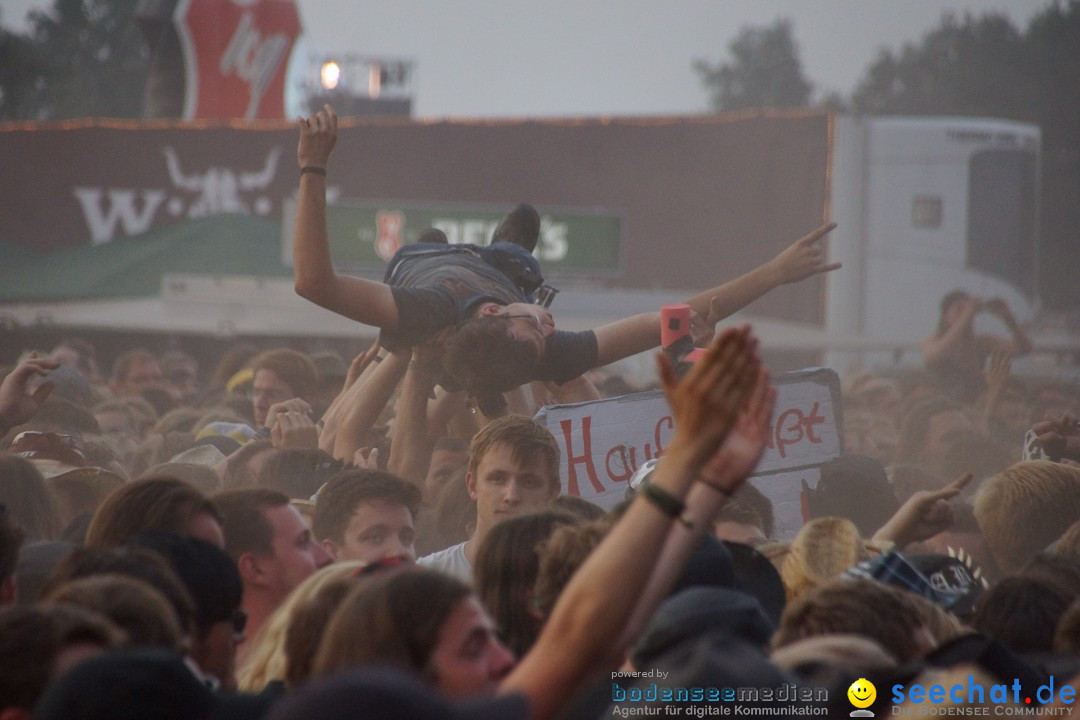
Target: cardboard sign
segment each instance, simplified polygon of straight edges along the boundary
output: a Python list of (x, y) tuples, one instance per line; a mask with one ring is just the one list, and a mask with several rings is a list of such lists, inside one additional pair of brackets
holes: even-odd
[[(673, 419), (662, 391), (651, 391), (617, 398), (577, 404), (545, 407), (535, 416), (556, 438), (561, 450), (560, 469), (563, 493), (581, 497), (609, 509), (623, 499), (628, 481), (640, 464), (662, 455), (673, 434)], [(777, 400), (770, 426), (770, 442), (754, 474), (761, 481), (754, 484), (760, 487), (767, 482), (766, 476), (814, 468), (840, 455), (842, 432), (839, 380), (835, 372), (828, 369), (814, 369), (785, 374), (772, 379), (777, 391)]]
[(186, 81), (184, 111), (184, 118), (283, 118), (286, 65), (294, 43), (301, 30), (299, 16), (294, 0), (180, 0), (174, 16), (184, 55)]

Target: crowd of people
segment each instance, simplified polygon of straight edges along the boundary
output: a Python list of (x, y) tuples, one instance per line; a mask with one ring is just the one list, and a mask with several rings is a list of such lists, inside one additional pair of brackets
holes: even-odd
[[(325, 183), (338, 132), (330, 108), (301, 121), (295, 263), (298, 294), (380, 331), (380, 340), (354, 358), (237, 343), (222, 350), (212, 374), (184, 351), (130, 350), (117, 355), (77, 337), (23, 354), (2, 372), (0, 407), (0, 719), (200, 718), (590, 718), (653, 714), (808, 714), (844, 718), (854, 711), (915, 715), (931, 701), (943, 711), (960, 705), (1070, 715), (1080, 668), (1080, 392), (1068, 383), (1021, 383), (1010, 362), (1033, 347), (1003, 301), (955, 293), (944, 298), (939, 328), (923, 342), (925, 368), (843, 379), (843, 450), (802, 493), (804, 524), (794, 538), (775, 537), (771, 500), (749, 479), (767, 444), (775, 395), (751, 328), (715, 325), (773, 288), (832, 270), (819, 245), (832, 226), (818, 228), (752, 272), (689, 298), (698, 354), (659, 352), (657, 384), (667, 394), (675, 431), (660, 460), (641, 465), (615, 509), (562, 494), (559, 445), (534, 415), (542, 405), (584, 401), (641, 391), (609, 370), (611, 362), (660, 346), (660, 312), (638, 315), (584, 332), (563, 332), (544, 303), (542, 271), (533, 258), (540, 218), (528, 204), (511, 209), (486, 247), (449, 245), (432, 230), (394, 257), (381, 284), (335, 272), (326, 238)], [(978, 335), (972, 323), (981, 311), (999, 318), (1009, 336)]]

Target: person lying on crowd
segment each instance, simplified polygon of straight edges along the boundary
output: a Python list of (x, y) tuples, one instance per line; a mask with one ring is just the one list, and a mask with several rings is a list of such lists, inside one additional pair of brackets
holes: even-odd
[[(420, 344), (447, 328), (456, 328), (445, 341), (439, 369), (441, 384), (466, 390), (480, 398), (507, 391), (533, 379), (567, 382), (585, 371), (656, 347), (660, 341), (659, 312), (637, 315), (580, 333), (557, 331), (550, 311), (528, 301), (540, 269), (527, 248), (512, 242), (497, 243), (496, 251), (521, 271), (512, 278), (484, 247), (422, 243), (406, 246), (390, 261), (384, 283), (336, 273), (330, 257), (326, 215), (326, 169), (337, 138), (337, 116), (328, 105), (325, 110), (299, 120), (298, 159), (301, 171), (294, 246), (294, 282), (298, 295), (348, 318), (381, 328), (380, 344), (391, 351)], [(774, 288), (839, 268), (840, 263), (826, 264), (819, 241), (836, 226), (830, 222), (803, 237), (769, 261), (739, 278), (694, 296), (685, 301), (701, 316), (728, 316)]]

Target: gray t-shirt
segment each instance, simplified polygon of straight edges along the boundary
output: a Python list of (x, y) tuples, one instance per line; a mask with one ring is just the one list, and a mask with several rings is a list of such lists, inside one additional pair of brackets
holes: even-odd
[[(391, 351), (420, 344), (444, 328), (462, 323), (469, 319), (477, 306), (488, 301), (503, 305), (527, 301), (523, 294), (506, 275), (477, 256), (466, 251), (410, 255), (401, 258), (393, 267), (387, 278), (398, 312), (398, 327), (393, 331), (382, 330), (379, 343)], [(535, 379), (563, 383), (573, 379), (595, 366), (597, 359), (596, 335), (590, 330), (579, 332), (558, 331), (548, 339)]]

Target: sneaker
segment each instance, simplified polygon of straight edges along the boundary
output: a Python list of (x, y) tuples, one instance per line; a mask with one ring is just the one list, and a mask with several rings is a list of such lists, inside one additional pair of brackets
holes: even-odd
[(510, 242), (526, 248), (530, 253), (534, 251), (539, 238), (540, 226), (540, 216), (533, 206), (524, 203), (518, 205), (507, 214), (496, 228), (492, 235), (491, 242)]

